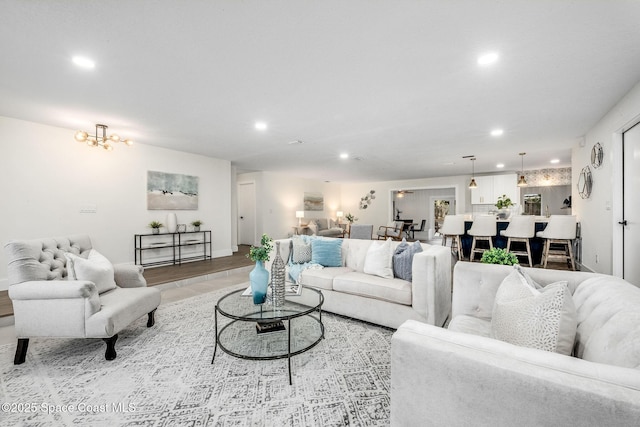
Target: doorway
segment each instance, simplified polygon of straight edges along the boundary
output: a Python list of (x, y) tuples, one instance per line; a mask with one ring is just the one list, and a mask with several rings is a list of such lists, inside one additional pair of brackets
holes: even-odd
[(433, 232), (437, 235), (444, 221), (445, 216), (456, 212), (455, 203), (455, 197), (431, 196), (431, 204), (432, 208), (430, 214), (430, 223), (433, 224)]
[(622, 134), (623, 157), (622, 208), (622, 246), (623, 253), (622, 278), (636, 285), (640, 285), (640, 265), (637, 261), (637, 255), (640, 251), (640, 200), (637, 196), (637, 190), (640, 186), (640, 124), (637, 124)]
[(238, 244), (245, 245), (257, 245), (256, 234), (256, 199), (255, 182), (244, 182), (242, 183), (238, 183), (237, 188), (238, 218), (237, 217)]

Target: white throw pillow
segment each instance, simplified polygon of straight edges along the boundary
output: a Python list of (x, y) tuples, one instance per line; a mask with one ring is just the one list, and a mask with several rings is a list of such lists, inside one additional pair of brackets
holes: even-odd
[(67, 260), (68, 279), (73, 280), (85, 280), (93, 282), (96, 286), (99, 294), (116, 288), (113, 266), (109, 260), (94, 249), (91, 249), (87, 259), (78, 256), (70, 253), (64, 253)]
[(308, 225), (308, 227), (311, 231), (313, 235), (316, 235), (318, 230), (318, 226), (315, 221), (310, 221)]
[(291, 258), (291, 262), (298, 264), (310, 262), (312, 259), (312, 249), (311, 242), (301, 237), (294, 237), (292, 239)]
[(383, 242), (373, 242), (369, 247), (366, 255), (363, 269), (364, 273), (376, 275), (385, 278), (393, 278), (392, 259), (392, 254), (391, 239), (388, 239)]
[(576, 309), (566, 281), (556, 282), (538, 290), (532, 287), (518, 270), (514, 269), (512, 273), (503, 280), (497, 292), (494, 305), (492, 319), (492, 334), (494, 338), (516, 345), (570, 355), (573, 349), (577, 325), (577, 318)]

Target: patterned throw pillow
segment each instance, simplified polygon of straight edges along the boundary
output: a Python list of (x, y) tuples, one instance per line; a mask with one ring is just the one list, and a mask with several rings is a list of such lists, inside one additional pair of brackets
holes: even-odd
[(395, 277), (412, 282), (412, 266), (413, 258), (415, 254), (423, 251), (422, 247), (419, 241), (417, 241), (410, 245), (404, 239), (397, 247), (393, 256), (393, 272)]
[(491, 327), (494, 338), (516, 345), (570, 355), (573, 348), (577, 325), (577, 318), (576, 309), (566, 281), (557, 282), (546, 286), (540, 290), (533, 288), (518, 270), (514, 269), (512, 273), (503, 280), (497, 292), (494, 304)]
[(310, 262), (312, 259), (312, 249), (311, 242), (307, 239), (296, 237), (298, 238), (292, 238), (291, 263), (300, 264)]

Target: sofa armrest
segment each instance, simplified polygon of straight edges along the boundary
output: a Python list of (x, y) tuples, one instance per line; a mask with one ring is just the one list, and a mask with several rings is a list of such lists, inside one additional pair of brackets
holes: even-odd
[(420, 314), (425, 317), (430, 324), (441, 326), (445, 323), (451, 308), (451, 257), (450, 250), (446, 247), (434, 245), (430, 245), (422, 251), (414, 255), (412, 267), (412, 307)]
[(391, 375), (391, 425), (406, 426), (423, 424), (457, 426), (485, 426), (596, 425), (637, 425), (640, 418), (640, 371), (601, 364), (545, 351), (519, 347), (496, 340), (452, 331), (410, 320), (400, 326), (392, 338)]
[(146, 287), (147, 283), (143, 275), (144, 268), (138, 265), (122, 264), (114, 265), (114, 278), (116, 283), (119, 287), (123, 288)]
[(77, 280), (76, 281), (56, 280), (46, 280), (44, 281), (29, 281), (11, 285), (8, 291), (9, 297), (13, 300), (36, 300), (59, 299), (88, 298), (98, 295), (94, 282)]

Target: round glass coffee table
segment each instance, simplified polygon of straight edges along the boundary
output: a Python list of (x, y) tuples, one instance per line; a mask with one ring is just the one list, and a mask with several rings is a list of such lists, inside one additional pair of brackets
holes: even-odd
[[(297, 295), (288, 297), (282, 306), (276, 307), (269, 303), (255, 305), (251, 296), (247, 295), (244, 288), (227, 294), (219, 300), (215, 308), (215, 344), (212, 364), (214, 363), (216, 352), (218, 347), (232, 356), (245, 359), (258, 360), (288, 359), (289, 384), (292, 384), (291, 367), (291, 357), (311, 349), (324, 338), (324, 328), (321, 308), (325, 299), (321, 291), (310, 287), (302, 287), (302, 293), (311, 293), (305, 296), (305, 301), (314, 300), (314, 306), (304, 305), (296, 302)], [(223, 317), (222, 322), (217, 321), (219, 313)]]

